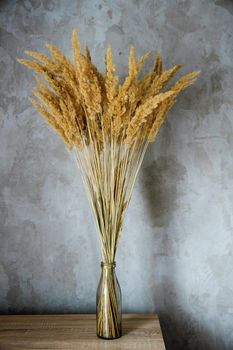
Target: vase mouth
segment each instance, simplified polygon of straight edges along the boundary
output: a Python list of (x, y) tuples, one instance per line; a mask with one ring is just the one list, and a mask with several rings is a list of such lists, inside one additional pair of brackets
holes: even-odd
[(101, 265), (101, 267), (110, 268), (115, 268), (116, 264), (115, 260), (114, 262), (103, 262), (102, 260)]

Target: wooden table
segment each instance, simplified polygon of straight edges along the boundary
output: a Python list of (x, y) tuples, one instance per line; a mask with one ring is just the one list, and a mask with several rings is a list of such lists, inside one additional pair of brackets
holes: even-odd
[(158, 317), (154, 314), (123, 314), (123, 336), (115, 340), (102, 340), (96, 336), (96, 323), (95, 315), (91, 314), (80, 314), (78, 315), (24, 315), (10, 316), (6, 315), (0, 316), (0, 350), (10, 350), (14, 349), (27, 350), (41, 349), (45, 350), (52, 349), (74, 349), (78, 350), (87, 349), (100, 350), (105, 349), (132, 350), (165, 350), (163, 339)]

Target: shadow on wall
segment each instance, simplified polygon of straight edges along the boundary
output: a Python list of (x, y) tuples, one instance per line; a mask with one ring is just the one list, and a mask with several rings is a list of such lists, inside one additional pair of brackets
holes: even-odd
[[(194, 315), (185, 310), (184, 303), (180, 301), (182, 293), (181, 287), (177, 278), (179, 271), (176, 266), (174, 254), (174, 242), (178, 239), (176, 231), (172, 232), (173, 236), (171, 237), (165, 232), (161, 234), (156, 233), (153, 238), (161, 251), (153, 256), (152, 265), (152, 269), (158, 270), (158, 264), (162, 265), (162, 276), (150, 284), (153, 290), (151, 292), (153, 296), (156, 309), (160, 316), (161, 325), (167, 350), (191, 350), (196, 349), (201, 350), (226, 349), (220, 338), (216, 340), (216, 336), (206, 329), (199, 315)], [(186, 177), (186, 170), (184, 166), (178, 162), (176, 158), (171, 156), (167, 157), (160, 157), (142, 170), (141, 182), (143, 187), (143, 191), (146, 202), (146, 211), (149, 213), (150, 221), (155, 228), (166, 227), (177, 205), (177, 199), (182, 194), (178, 189), (179, 184)]]
[(195, 318), (191, 315), (183, 310), (179, 309), (177, 305), (173, 304), (172, 316), (168, 310), (161, 315), (161, 325), (164, 337), (167, 350), (189, 350), (193, 349), (200, 350), (222, 350), (227, 349), (223, 341), (215, 335), (213, 335), (199, 319)]
[(177, 198), (180, 194), (176, 185), (184, 179), (186, 174), (186, 168), (180, 163), (178, 161), (175, 156), (160, 156), (150, 164), (142, 169), (142, 177), (143, 189), (142, 187), (146, 202), (146, 209), (149, 214), (149, 218), (153, 227), (163, 227), (167, 225), (177, 205)]

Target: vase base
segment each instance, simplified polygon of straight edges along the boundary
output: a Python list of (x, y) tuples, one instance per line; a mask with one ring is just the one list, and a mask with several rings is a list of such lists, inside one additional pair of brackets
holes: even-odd
[(111, 340), (120, 339), (118, 338), (122, 337), (122, 335), (116, 336), (118, 337), (110, 338), (106, 338), (97, 334), (98, 338), (106, 340)]

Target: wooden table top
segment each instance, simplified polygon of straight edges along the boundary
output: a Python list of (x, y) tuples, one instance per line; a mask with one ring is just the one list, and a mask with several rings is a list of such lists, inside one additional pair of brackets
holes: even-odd
[(4, 315), (0, 316), (0, 350), (28, 350), (41, 349), (45, 350), (56, 349), (73, 349), (80, 350), (84, 349), (99, 350), (107, 349), (114, 350), (131, 350), (165, 350), (162, 334), (158, 317), (154, 314), (123, 314), (122, 326), (123, 330), (123, 336), (115, 340), (105, 340), (101, 339), (96, 336), (96, 318), (94, 314), (82, 314), (74, 315)]

